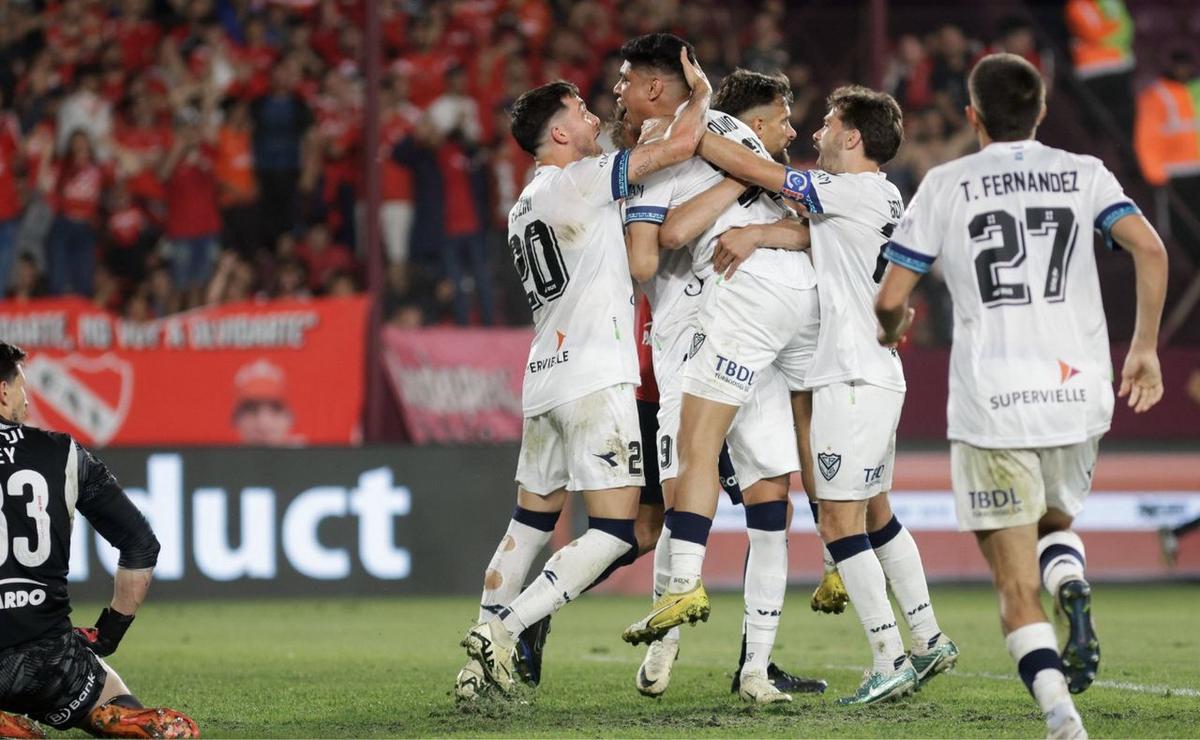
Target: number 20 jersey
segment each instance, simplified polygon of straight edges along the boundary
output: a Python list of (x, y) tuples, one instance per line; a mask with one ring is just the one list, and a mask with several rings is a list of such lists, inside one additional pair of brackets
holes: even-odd
[(1111, 227), (1122, 217), (1139, 212), (1111, 173), (1096, 158), (1069, 153), (1031, 141), (993, 143), (982, 150), (929, 171), (884, 252), (886, 259), (922, 274), (938, 259), (955, 307), (948, 405), (948, 437), (982, 448), (1036, 448), (1075, 444), (1108, 430), (1113, 408), (1112, 369), (1107, 330), (1090, 231), (1095, 228), (1112, 248)]
[(639, 374), (634, 333), (633, 287), (623, 233), (621, 202), (628, 194), (628, 149), (579, 160), (563, 168), (541, 165), (509, 214), (509, 247), (533, 315), (535, 334), (524, 373), (523, 406), (525, 417), (533, 417), (598, 390), (622, 383), (639, 384)]

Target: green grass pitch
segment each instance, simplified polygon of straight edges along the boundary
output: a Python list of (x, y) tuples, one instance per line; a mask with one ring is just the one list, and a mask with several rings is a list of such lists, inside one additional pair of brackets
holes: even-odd
[[(685, 629), (670, 691), (661, 700), (644, 699), (633, 690), (633, 677), (645, 649), (622, 644), (618, 632), (647, 608), (649, 599), (586, 595), (556, 615), (546, 652), (543, 684), (527, 704), (492, 704), (471, 712), (455, 707), (451, 691), (454, 675), (465, 660), (458, 642), (477, 611), (472, 598), (395, 598), (154, 603), (153, 595), (111, 663), (145, 703), (173, 706), (191, 713), (207, 737), (348, 737), (456, 735), (526, 737), (691, 737), (695, 736), (878, 737), (1044, 737), (1043, 721), (1016, 675), (1000, 635), (994, 594), (984, 587), (935, 587), (932, 592), (939, 622), (963, 650), (958, 667), (902, 703), (847, 710), (832, 702), (855, 687), (869, 656), (855, 614), (819, 615), (808, 610), (808, 590), (790, 591), (774, 657), (788, 670), (827, 678), (831, 687), (824, 697), (798, 695), (794, 703), (766, 709), (749, 708), (728, 692), (738, 652), (741, 606), (739, 594), (716, 595), (710, 622)], [(1076, 700), (1092, 737), (1200, 737), (1200, 588), (1195, 583), (1170, 586), (1097, 586), (1093, 605), (1104, 650), (1099, 682)], [(77, 619), (99, 612), (92, 604), (77, 608)]]

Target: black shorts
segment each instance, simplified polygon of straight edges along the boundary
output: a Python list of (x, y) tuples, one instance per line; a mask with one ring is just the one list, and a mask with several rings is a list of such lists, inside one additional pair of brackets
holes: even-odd
[(0, 709), (21, 713), (60, 730), (75, 727), (98, 701), (107, 676), (107, 671), (82, 638), (70, 631), (50, 637), (42, 638), (0, 651)]
[(645, 482), (640, 492), (640, 504), (660, 507), (664, 505), (658, 465), (657, 442), (658, 425), (657, 421), (658, 403), (637, 399), (637, 405), (643, 452), (643, 469)]
[[(657, 434), (658, 429), (657, 414), (660, 404), (639, 399), (637, 405), (644, 455), (643, 453), (645, 484), (641, 489), (640, 504), (662, 507), (664, 503), (658, 465)], [(718, 462), (719, 475), (722, 488), (734, 505), (741, 505), (744, 500), (728, 450), (727, 445), (723, 445)]]

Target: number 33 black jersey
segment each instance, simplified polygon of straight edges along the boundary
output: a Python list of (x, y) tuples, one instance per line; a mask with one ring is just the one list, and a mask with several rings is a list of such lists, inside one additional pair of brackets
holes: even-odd
[(146, 519), (130, 501), (106, 467), (66, 435), (24, 426), (0, 425), (0, 650), (71, 629), (67, 583), (72, 525), (76, 510), (109, 542), (120, 550), (119, 566), (132, 569), (151, 568), (156, 562), (159, 545)]

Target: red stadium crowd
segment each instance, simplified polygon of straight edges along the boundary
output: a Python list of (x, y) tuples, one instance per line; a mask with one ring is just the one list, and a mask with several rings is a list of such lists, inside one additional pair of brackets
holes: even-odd
[(783, 3), (768, 3), (756, 14), (737, 13), (722, 3), (502, 0), (415, 3), (379, 0), (386, 70), (381, 92), (383, 147), (370, 158), (363, 150), (363, 0), (11, 0), (0, 7), (0, 291), (16, 299), (76, 293), (132, 318), (151, 318), (193, 306), (258, 297), (295, 297), (360, 291), (363, 281), (364, 159), (383, 169), (383, 239), (389, 263), (387, 317), (406, 326), (445, 321), (488, 324), (527, 319), (506, 291), (501, 242), (505, 213), (526, 180), (532, 163), (507, 134), (506, 105), (527, 88), (558, 76), (577, 83), (601, 116), (611, 112), (618, 46), (630, 36), (668, 27), (695, 39), (715, 77), (739, 64), (786, 68), (781, 32)]

